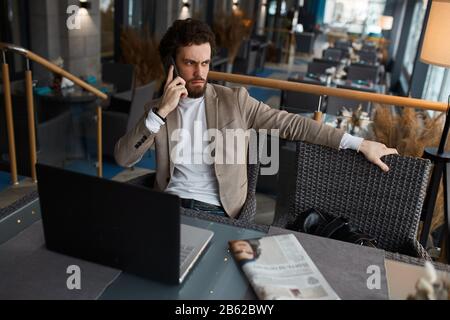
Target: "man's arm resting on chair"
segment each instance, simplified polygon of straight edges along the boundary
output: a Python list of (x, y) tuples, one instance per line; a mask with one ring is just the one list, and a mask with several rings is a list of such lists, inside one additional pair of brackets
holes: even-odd
[(382, 156), (392, 154), (397, 154), (397, 150), (392, 148), (388, 148), (383, 144), (373, 141), (365, 140), (345, 134), (342, 130), (336, 129), (308, 118), (302, 117), (298, 115), (274, 109), (262, 103), (251, 97), (246, 89), (242, 88), (238, 91), (238, 98), (239, 106), (242, 117), (247, 124), (249, 128), (260, 129), (279, 129), (280, 138), (291, 140), (299, 140), (311, 143), (323, 145), (338, 149), (344, 149), (348, 148), (363, 153), (367, 160), (378, 166), (384, 171), (389, 171), (388, 166), (381, 161)]

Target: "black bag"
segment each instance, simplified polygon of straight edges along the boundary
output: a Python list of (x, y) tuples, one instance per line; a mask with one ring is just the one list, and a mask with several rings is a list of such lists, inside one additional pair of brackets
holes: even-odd
[(317, 209), (309, 209), (296, 217), (295, 220), (289, 223), (286, 228), (292, 230), (319, 236), (366, 246), (377, 248), (377, 242), (375, 238), (359, 231), (352, 227), (347, 219), (342, 216), (338, 216), (316, 210)]

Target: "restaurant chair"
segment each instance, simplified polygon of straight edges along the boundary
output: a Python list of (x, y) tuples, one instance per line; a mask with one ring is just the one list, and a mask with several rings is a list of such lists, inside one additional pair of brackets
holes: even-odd
[(103, 112), (103, 124), (102, 128), (103, 136), (103, 154), (106, 158), (113, 159), (114, 157), (114, 148), (117, 141), (130, 130), (135, 126), (139, 119), (144, 113), (144, 106), (149, 102), (153, 100), (154, 93), (156, 89), (156, 82), (152, 80), (149, 84), (136, 88), (133, 97), (130, 109), (128, 114), (121, 112), (107, 110)]
[(311, 32), (303, 32), (299, 33), (295, 33), (296, 47), (296, 52), (306, 54), (313, 54), (314, 50), (314, 48), (315, 34)]
[(250, 39), (245, 39), (247, 40), (243, 40), (237, 55), (234, 61), (233, 66), (233, 73), (249, 75), (254, 73), (256, 69), (256, 64), (258, 52), (258, 43)]
[(254, 40), (257, 41), (258, 45), (258, 53), (256, 57), (256, 63), (255, 67), (257, 72), (262, 72), (264, 69), (265, 64), (267, 56), (267, 52), (270, 42), (268, 41), (266, 36), (254, 36)]
[(346, 218), (353, 227), (366, 234), (376, 239), (378, 248), (388, 251), (422, 258), (430, 261), (430, 256), (417, 240), (417, 236), (421, 212), (427, 188), (431, 167), (431, 161), (424, 159), (394, 155), (385, 156), (382, 160), (389, 166), (390, 170), (386, 173), (381, 171), (379, 167), (367, 161), (363, 155), (353, 150), (337, 150), (327, 147), (298, 141), (296, 147), (296, 180), (295, 187), (290, 196), (290, 206), (288, 211), (277, 211), (273, 225), (279, 227), (285, 227), (299, 215), (309, 209), (314, 209), (334, 215), (340, 215)]
[(326, 70), (333, 67), (337, 67), (339, 63), (338, 61), (332, 61), (320, 59), (314, 59), (312, 62), (308, 63), (307, 68), (307, 73), (316, 74), (326, 74)]
[(350, 40), (337, 40), (334, 45), (334, 48), (340, 49), (346, 51), (348, 51), (352, 46), (352, 41)]
[(365, 41), (363, 44), (362, 50), (376, 52), (377, 48), (377, 44), (371, 41)]
[(358, 52), (359, 58), (361, 63), (369, 64), (370, 65), (374, 65), (376, 64), (378, 59), (376, 51), (368, 51), (362, 50)]
[(379, 81), (379, 68), (378, 66), (374, 66), (359, 64), (353, 64), (348, 67), (347, 76), (347, 80), (353, 80), (370, 81), (374, 83), (378, 83)]
[(132, 90), (134, 86), (135, 74), (135, 69), (134, 65), (110, 62), (102, 64), (102, 81), (108, 83), (114, 84), (115, 93), (120, 93)]
[[(321, 96), (317, 95), (303, 92), (292, 91), (288, 91), (284, 90), (281, 93), (280, 110), (284, 110), (288, 112), (297, 114), (302, 113), (311, 113), (317, 111), (319, 103), (320, 97)], [(310, 84), (314, 82), (301, 80), (295, 78), (289, 78), (288, 81)], [(321, 84), (320, 82), (316, 82), (313, 84)]]
[(337, 48), (328, 48), (324, 50), (322, 55), (324, 60), (340, 61), (344, 58), (344, 54), (342, 50)]

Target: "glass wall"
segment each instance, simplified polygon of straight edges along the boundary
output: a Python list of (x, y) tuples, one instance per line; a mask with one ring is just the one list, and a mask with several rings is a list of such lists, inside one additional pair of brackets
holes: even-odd
[(149, 32), (149, 34), (153, 34), (155, 30), (155, 25), (157, 9), (157, 0), (125, 0), (125, 25), (132, 27), (138, 30), (144, 31), (145, 30)]
[(379, 19), (383, 13), (386, 4), (386, 0), (360, 0), (356, 1), (352, 0), (327, 0), (325, 10), (324, 23), (328, 24), (330, 27), (335, 28), (342, 29), (350, 33), (363, 34), (378, 34), (382, 32), (378, 24)]
[(450, 74), (449, 69), (441, 67), (429, 65), (428, 71), (423, 94), (423, 99), (435, 101), (447, 102), (450, 94)]
[(420, 38), (423, 26), (427, 7), (428, 0), (424, 0), (422, 1), (418, 1), (415, 6), (412, 20), (410, 28), (407, 42), (406, 49), (403, 61), (403, 75), (408, 79), (410, 78), (413, 71), (414, 66), (418, 48)]
[(101, 58), (110, 58), (114, 56), (114, 17), (114, 0), (100, 0), (101, 25)]
[[(0, 0), (0, 41), (14, 44), (28, 48), (27, 27), (26, 22), (28, 17), (26, 0)], [(25, 68), (24, 58), (18, 55), (7, 54), (7, 59), (10, 69), (10, 76), (12, 80), (19, 78), (23, 78), (23, 72)], [(0, 59), (4, 59), (1, 56)]]

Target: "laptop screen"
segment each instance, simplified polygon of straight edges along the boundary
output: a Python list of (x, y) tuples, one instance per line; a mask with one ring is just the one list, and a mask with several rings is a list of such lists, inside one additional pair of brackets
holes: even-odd
[(46, 245), (48, 249), (86, 260), (109, 266), (150, 279), (172, 284), (178, 284), (179, 278), (180, 226), (180, 201), (177, 196), (155, 191), (140, 186), (108, 180), (37, 163), (38, 187)]

